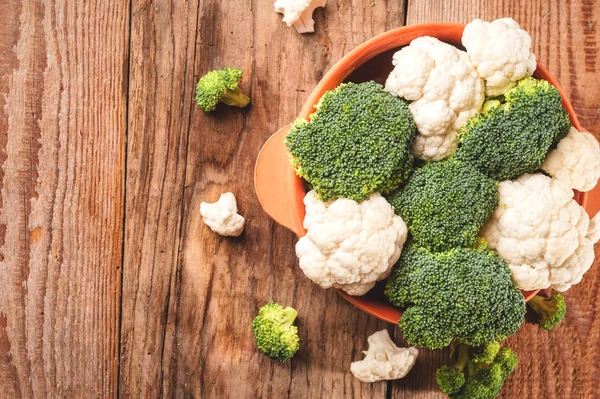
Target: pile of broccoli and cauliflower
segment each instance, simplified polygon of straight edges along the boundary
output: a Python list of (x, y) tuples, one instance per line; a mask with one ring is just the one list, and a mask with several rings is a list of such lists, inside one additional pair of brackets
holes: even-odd
[[(454, 364), (437, 369), (436, 380), (440, 389), (451, 398), (495, 398), (518, 363), (515, 353), (500, 344), (521, 327), (527, 307), (521, 290), (554, 289), (551, 295), (538, 294), (529, 303), (541, 327), (549, 330), (563, 319), (567, 307), (560, 293), (579, 282), (594, 260), (593, 244), (600, 239), (600, 216), (590, 219), (584, 209), (573, 199), (573, 190), (590, 191), (600, 179), (600, 148), (593, 136), (572, 127), (558, 90), (546, 81), (531, 77), (537, 67), (529, 35), (510, 17), (490, 22), (475, 20), (466, 26), (461, 40), (466, 52), (431, 37), (419, 37), (393, 55), (394, 68), (384, 86), (374, 82), (344, 83), (321, 98), (309, 120), (296, 120), (285, 140), (294, 170), (311, 188), (304, 198), (306, 235), (300, 238), (295, 249), (304, 274), (323, 288), (338, 288), (352, 295), (365, 295), (379, 281), (385, 280), (385, 297), (404, 312), (398, 324), (410, 345), (434, 350), (451, 345)], [(300, 347), (294, 309), (269, 302), (251, 324), (259, 350), (277, 360), (288, 361)], [(405, 377), (417, 358), (417, 348), (397, 348), (384, 329), (370, 337), (365, 359), (351, 364), (351, 372), (364, 382)], [(236, 79), (230, 94), (213, 95), (210, 101), (248, 101), (238, 95)], [(199, 88), (200, 101), (207, 102)]]

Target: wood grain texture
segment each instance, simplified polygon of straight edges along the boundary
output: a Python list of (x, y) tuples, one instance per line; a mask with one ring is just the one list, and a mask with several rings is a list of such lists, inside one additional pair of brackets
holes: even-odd
[(122, 254), (123, 192), (126, 92), (125, 60), (128, 43), (128, 8), (125, 2), (107, 1), (97, 5), (67, 1), (9, 1), (0, 3), (0, 94), (0, 345), (0, 396), (4, 398), (81, 397), (111, 397), (116, 395), (117, 385), (120, 295), (120, 267)]

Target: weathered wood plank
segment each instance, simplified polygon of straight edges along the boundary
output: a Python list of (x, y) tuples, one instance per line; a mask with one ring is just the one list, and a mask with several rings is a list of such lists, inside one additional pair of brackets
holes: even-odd
[(115, 397), (117, 390), (120, 290), (120, 266), (122, 253), (123, 185), (126, 115), (126, 67), (129, 7), (126, 1), (87, 2), (8, 0), (0, 3), (0, 148), (0, 371), (0, 396), (12, 398), (70, 397)]

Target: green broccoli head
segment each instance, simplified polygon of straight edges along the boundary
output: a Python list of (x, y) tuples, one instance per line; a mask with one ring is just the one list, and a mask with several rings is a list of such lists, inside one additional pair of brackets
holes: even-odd
[(308, 122), (304, 120), (297, 120), (286, 137), (285, 142), (289, 150), (292, 165), (298, 175), (308, 181), (323, 201), (344, 197), (360, 202), (375, 192), (389, 192), (398, 187), (409, 175), (412, 169), (413, 157), (409, 146), (417, 131), (409, 109), (405, 102), (385, 91), (382, 86), (374, 82), (343, 84), (331, 91), (325, 93)]
[(568, 131), (571, 125), (568, 114), (562, 107), (562, 98), (558, 90), (546, 81), (532, 78), (526, 78), (519, 81), (518, 85), (504, 95), (504, 103), (500, 105), (500, 100), (495, 100), (483, 106), (485, 113), (474, 115), (461, 130), (459, 136), (459, 146), (453, 158), (473, 165), (488, 176), (498, 180), (508, 180), (513, 179), (524, 173), (531, 173), (540, 168), (550, 148), (558, 143)]
[(478, 232), (498, 204), (498, 182), (487, 177), (468, 164), (450, 160), (430, 163), (414, 171), (407, 183), (390, 197), (389, 201), (397, 212), (406, 222), (416, 244), (432, 251), (445, 251), (455, 247), (467, 247), (475, 245)]
[(238, 85), (242, 78), (243, 73), (240, 69), (226, 68), (221, 70), (214, 70), (209, 72), (201, 78), (197, 84), (195, 100), (199, 107), (205, 111), (211, 111), (215, 109), (218, 102), (224, 103), (228, 105), (242, 108), (247, 106), (250, 100), (239, 88)]
[(517, 331), (523, 320), (525, 312), (525, 303), (522, 294), (512, 283), (508, 266), (496, 255), (485, 246), (474, 249), (458, 248), (443, 253), (432, 253), (425, 249), (409, 245), (404, 250), (386, 285), (385, 294), (393, 305), (406, 308), (398, 323), (403, 331), (404, 338), (411, 344), (432, 349), (443, 348), (455, 340), (474, 346), (500, 341)]
[(539, 317), (538, 323), (543, 329), (550, 330), (558, 324), (564, 319), (566, 312), (566, 305), (563, 296), (554, 290), (550, 298), (546, 298), (539, 295), (536, 295), (527, 302), (528, 306), (536, 312)]
[(515, 370), (517, 363), (516, 355), (508, 348), (501, 348), (489, 363), (476, 363), (468, 356), (469, 348), (465, 345), (459, 345), (458, 351), (459, 353), (457, 363), (453, 366), (444, 366), (438, 369), (436, 373), (436, 380), (438, 387), (452, 399), (493, 399), (497, 397), (501, 390), (507, 376)]
[(296, 310), (290, 307), (283, 307), (277, 303), (271, 302), (261, 307), (258, 314), (253, 321), (251, 325), (257, 347), (264, 354), (280, 362), (284, 362), (292, 358), (299, 348), (299, 340), (297, 327), (292, 324), (298, 314)]

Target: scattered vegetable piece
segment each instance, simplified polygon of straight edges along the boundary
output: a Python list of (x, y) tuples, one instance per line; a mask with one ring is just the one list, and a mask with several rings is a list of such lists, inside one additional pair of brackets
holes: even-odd
[(395, 95), (414, 102), (409, 106), (419, 133), (412, 145), (413, 153), (416, 158), (427, 161), (436, 161), (445, 158), (455, 151), (457, 144), (456, 132), (468, 119), (479, 111), (484, 101), (484, 83), (475, 70), (466, 53), (449, 44), (432, 37), (419, 37), (393, 55), (394, 69), (386, 80), (386, 90)]
[(388, 331), (384, 329), (373, 334), (368, 339), (368, 351), (363, 351), (365, 358), (360, 361), (352, 362), (350, 368), (353, 375), (360, 380), (364, 382), (373, 382), (383, 380), (390, 380), (399, 379), (405, 377), (412, 368), (418, 355), (418, 351), (415, 347), (403, 348), (397, 347), (390, 337)]
[(259, 309), (259, 314), (255, 317), (251, 325), (256, 344), (260, 352), (280, 362), (284, 362), (292, 358), (299, 348), (298, 328), (293, 324), (298, 314), (296, 310), (288, 306), (284, 308), (280, 305), (274, 302), (270, 302)]
[(196, 93), (195, 100), (198, 106), (205, 111), (211, 111), (215, 109), (217, 104), (221, 102), (228, 105), (242, 108), (247, 106), (250, 100), (240, 89), (238, 85), (242, 78), (243, 73), (240, 69), (227, 68), (220, 70), (214, 70), (209, 72), (200, 79), (196, 87)]
[(299, 33), (309, 33), (314, 32), (314, 22), (312, 15), (315, 9), (319, 7), (325, 7), (326, 0), (276, 0), (274, 4), (275, 12), (283, 14), (283, 20), (287, 25), (289, 27), (293, 25)]
[(573, 191), (564, 183), (541, 174), (526, 174), (513, 181), (504, 181), (499, 184), (499, 205), (482, 229), (480, 234), (489, 244), (510, 266), (513, 281), (520, 289), (527, 290), (543, 289), (551, 287), (559, 291), (564, 291), (580, 281), (584, 273), (591, 267), (594, 257), (593, 242), (588, 235), (589, 218), (586, 212), (573, 198)]
[(392, 267), (399, 257), (408, 233), (407, 227), (402, 218), (394, 214), (393, 209), (381, 195), (377, 193), (360, 203), (347, 199), (339, 199), (325, 204), (316, 198), (314, 191), (309, 191), (304, 199), (306, 214), (303, 224), (308, 233), (297, 242), (296, 253), (299, 259), (299, 265), (307, 277), (323, 288), (339, 288), (352, 295), (363, 295), (373, 287), (375, 283), (388, 277)]
[(499, 180), (507, 180), (515, 178), (525, 173), (532, 173), (541, 167), (549, 149), (563, 138), (571, 126), (568, 114), (562, 107), (562, 98), (558, 90), (546, 81), (526, 78), (518, 82), (517, 86), (505, 94), (503, 106), (491, 107), (487, 113), (474, 116), (460, 132), (460, 143), (454, 157), (472, 165), (490, 177)]
[(405, 185), (388, 199), (398, 214), (404, 219), (415, 243), (432, 251), (444, 251), (457, 247), (469, 247), (476, 243), (478, 232), (497, 206), (498, 202), (498, 183), (479, 172), (475, 168), (463, 163), (450, 160), (446, 161), (430, 163), (416, 170)]
[(503, 387), (506, 377), (514, 371), (517, 365), (517, 356), (508, 348), (501, 348), (490, 363), (482, 362), (476, 362), (469, 357), (469, 347), (463, 344), (458, 344), (458, 356), (457, 363), (453, 366), (443, 366), (436, 371), (436, 380), (438, 387), (452, 399), (493, 399), (497, 397)]
[(558, 144), (557, 148), (549, 152), (541, 168), (548, 173), (554, 178), (564, 182), (574, 189), (584, 192), (589, 191), (595, 187), (600, 177), (600, 146), (597, 140), (589, 133), (577, 131), (573, 126), (568, 133)]
[(541, 328), (548, 330), (550, 330), (557, 325), (564, 319), (566, 312), (566, 305), (563, 297), (560, 293), (553, 291), (550, 298), (547, 298), (540, 295), (536, 295), (527, 302), (527, 304), (539, 317), (538, 323)]
[(200, 212), (203, 218), (204, 223), (208, 226), (215, 232), (223, 236), (239, 236), (243, 231), (245, 219), (237, 213), (238, 211), (235, 196), (230, 191), (221, 195), (218, 201), (214, 203), (210, 203), (202, 202), (200, 206)]
[(323, 201), (339, 198), (348, 198), (360, 202), (375, 192), (385, 193), (395, 189), (407, 178), (412, 169), (413, 159), (410, 150), (410, 144), (415, 134), (415, 125), (406, 103), (386, 92), (381, 85), (373, 82), (359, 84), (349, 83), (341, 85), (335, 89), (324, 94), (315, 111), (310, 117), (311, 121), (297, 120), (293, 125), (285, 140), (291, 155), (291, 162), (298, 175), (308, 181)]
[(399, 322), (405, 339), (412, 345), (435, 349), (446, 347), (453, 340), (476, 346), (499, 341), (516, 332), (524, 319), (525, 303), (522, 294), (511, 282), (509, 269), (502, 259), (484, 246), (473, 249), (458, 248), (442, 253), (432, 253), (424, 249), (410, 245), (403, 250), (400, 260), (394, 269), (385, 289), (385, 294), (393, 305), (406, 308)]
[(531, 51), (531, 37), (525, 30), (521, 29), (518, 23), (511, 18), (504, 18), (489, 22), (484, 22), (478, 18), (466, 25), (462, 38), (462, 43), (472, 63), (481, 77), (486, 80), (486, 96), (492, 97), (504, 94), (516, 85), (516, 82), (526, 77), (532, 76), (537, 67), (535, 55)]

